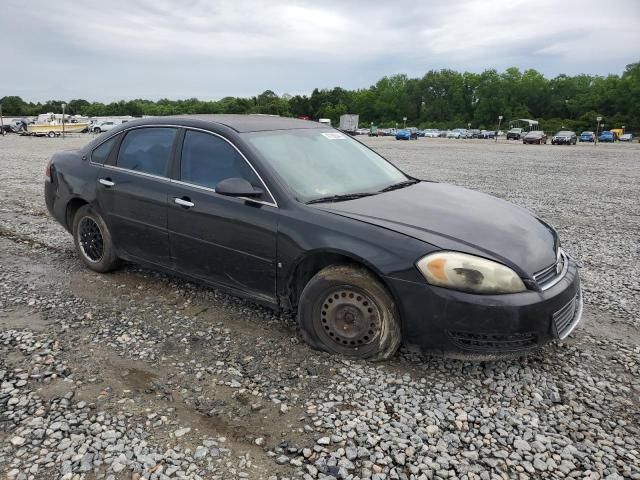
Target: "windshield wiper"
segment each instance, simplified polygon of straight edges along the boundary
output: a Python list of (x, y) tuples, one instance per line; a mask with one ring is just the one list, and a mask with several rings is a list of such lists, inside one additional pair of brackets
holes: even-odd
[(404, 181), (394, 184), (390, 185), (380, 190), (379, 192), (386, 192), (406, 187), (407, 186), (415, 184), (420, 182), (420, 180), (415, 179), (411, 179), (409, 180)]
[(379, 192), (362, 192), (360, 193), (354, 193), (334, 195), (324, 197), (316, 198), (306, 202), (306, 204), (322, 203), (329, 202), (334, 202), (345, 201), (364, 197), (369, 196), (375, 195)]

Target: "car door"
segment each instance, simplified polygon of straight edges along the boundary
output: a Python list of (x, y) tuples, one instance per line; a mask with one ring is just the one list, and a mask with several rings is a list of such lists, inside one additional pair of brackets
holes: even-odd
[[(214, 133), (187, 129), (179, 153), (177, 179), (171, 182), (168, 200), (168, 226), (171, 252), (178, 270), (267, 302), (276, 302), (276, 240), (278, 217), (278, 209), (267, 188), (241, 152), (227, 139)], [(228, 178), (243, 178), (264, 191), (264, 196), (256, 201), (243, 198), (228, 197), (215, 193), (215, 187), (218, 182)]]
[(167, 174), (178, 130), (170, 127), (142, 127), (126, 132), (117, 152), (112, 158), (112, 165), (106, 164), (101, 167), (98, 177), (98, 188), (97, 199), (113, 238), (118, 251), (136, 259), (163, 266), (171, 266), (167, 225), (167, 197), (169, 180)]

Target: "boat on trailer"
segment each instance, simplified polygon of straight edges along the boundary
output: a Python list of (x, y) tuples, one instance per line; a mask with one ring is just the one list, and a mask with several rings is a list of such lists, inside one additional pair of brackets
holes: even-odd
[(89, 122), (81, 122), (65, 120), (63, 126), (63, 119), (53, 114), (45, 114), (43, 115), (39, 115), (35, 123), (27, 124), (26, 128), (26, 132), (28, 135), (39, 136), (47, 136), (51, 138), (61, 135), (63, 133), (77, 133), (85, 131), (89, 126)]

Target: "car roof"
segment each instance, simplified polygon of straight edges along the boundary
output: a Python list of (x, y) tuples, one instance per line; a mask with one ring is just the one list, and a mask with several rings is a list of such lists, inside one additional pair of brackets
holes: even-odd
[(328, 129), (327, 125), (313, 121), (284, 117), (268, 115), (214, 114), (203, 114), (201, 115), (186, 115), (162, 117), (149, 117), (127, 123), (127, 127), (142, 125), (159, 125), (174, 124), (188, 126), (203, 126), (203, 124), (214, 124), (223, 125), (232, 129), (239, 133), (263, 131), (278, 130), (305, 129)]

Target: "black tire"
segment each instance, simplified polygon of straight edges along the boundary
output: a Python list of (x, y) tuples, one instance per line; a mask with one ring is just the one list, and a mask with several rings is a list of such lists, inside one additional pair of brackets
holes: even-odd
[(97, 127), (93, 129), (93, 132), (96, 133), (101, 133), (101, 129), (98, 127)]
[(75, 247), (78, 254), (85, 264), (91, 269), (97, 272), (104, 273), (111, 271), (119, 267), (121, 263), (116, 254), (111, 235), (106, 224), (100, 215), (89, 205), (85, 205), (79, 208), (74, 217), (73, 224), (73, 234)]
[(54, 138), (56, 135), (56, 133), (52, 131), (51, 130), (48, 134), (49, 139), (50, 138)]
[(356, 358), (372, 360), (383, 360), (392, 356), (397, 350), (401, 342), (401, 331), (399, 315), (393, 298), (381, 282), (365, 268), (341, 265), (334, 265), (325, 268), (316, 274), (306, 285), (301, 295), (298, 307), (298, 320), (304, 340), (315, 349)]

